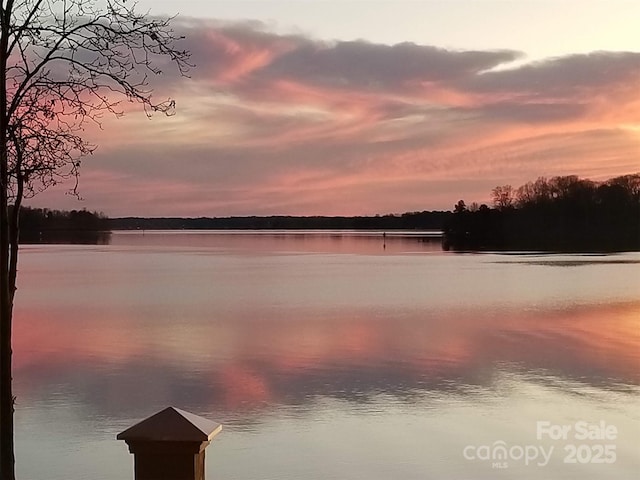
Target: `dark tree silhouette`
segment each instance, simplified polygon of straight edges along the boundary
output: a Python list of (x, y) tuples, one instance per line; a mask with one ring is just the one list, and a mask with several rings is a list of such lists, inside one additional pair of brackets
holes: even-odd
[(33, 195), (66, 178), (77, 179), (80, 159), (95, 149), (82, 138), (82, 130), (88, 122), (98, 122), (102, 113), (122, 114), (118, 101), (125, 100), (141, 103), (149, 116), (154, 112), (171, 113), (174, 107), (172, 100), (156, 102), (152, 97), (146, 79), (159, 73), (168, 64), (173, 64), (182, 75), (187, 71), (189, 54), (175, 46), (178, 38), (170, 28), (170, 20), (148, 17), (135, 12), (135, 3), (124, 0), (1, 0), (0, 8), (0, 147), (0, 479), (14, 480), (13, 396), (11, 376), (11, 344), (13, 303), (16, 286), (20, 208), (23, 198)]
[(316, 230), (441, 230), (452, 213), (444, 211), (424, 211), (399, 214), (348, 217), (338, 216), (334, 217), (316, 216), (301, 217), (291, 216), (242, 217), (194, 218), (139, 218), (133, 217), (108, 219), (106, 223), (110, 229), (119, 230), (155, 230), (178, 229), (198, 229), (221, 230), (230, 229), (249, 230), (280, 229), (301, 230), (299, 229)]
[(107, 217), (102, 213), (79, 210), (63, 211), (46, 209), (22, 207), (19, 214), (20, 230), (20, 243), (60, 243), (83, 244), (105, 244), (109, 242), (111, 235)]
[(640, 174), (632, 174), (618, 177), (599, 183), (573, 176), (554, 177), (550, 179), (540, 177), (534, 182), (529, 182), (514, 191), (510, 186), (495, 187), (492, 192), (495, 208), (480, 207), (477, 211), (463, 210), (456, 206), (454, 214), (445, 227), (445, 245), (455, 249), (474, 250), (499, 249), (579, 251), (594, 250), (629, 250), (640, 249)]
[(511, 185), (507, 185), (499, 186), (495, 187), (492, 191), (492, 198), (494, 207), (500, 210), (504, 210), (512, 207), (514, 202), (514, 191)]

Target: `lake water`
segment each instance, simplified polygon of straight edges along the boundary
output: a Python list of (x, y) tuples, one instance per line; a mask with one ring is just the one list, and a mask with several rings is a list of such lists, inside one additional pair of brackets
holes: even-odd
[(441, 252), (439, 242), (414, 236), (340, 232), (314, 233), (115, 232), (110, 245), (92, 246), (39, 245), (22, 247), (14, 329), (17, 468), (21, 480), (120, 480), (133, 478), (133, 460), (124, 442), (114, 440), (117, 433), (170, 404), (223, 423), (224, 429), (207, 449), (207, 478), (231, 480), (292, 479), (443, 480), (500, 479), (633, 479), (640, 470), (640, 254), (582, 255), (522, 254), (460, 254)]

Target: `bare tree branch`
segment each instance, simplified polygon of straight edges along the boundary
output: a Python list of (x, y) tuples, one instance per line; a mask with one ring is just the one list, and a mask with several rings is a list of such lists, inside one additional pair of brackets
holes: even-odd
[(82, 158), (92, 153), (96, 147), (83, 140), (84, 127), (89, 123), (99, 124), (104, 114), (121, 115), (120, 101), (140, 103), (148, 116), (157, 112), (172, 115), (176, 104), (171, 99), (155, 101), (148, 80), (161, 74), (164, 68), (175, 67), (180, 75), (186, 76), (191, 66), (188, 52), (176, 47), (181, 38), (170, 29), (171, 20), (137, 13), (135, 1), (118, 0), (0, 0), (0, 173), (0, 479), (15, 480), (13, 425), (14, 398), (12, 392), (11, 366), (12, 358), (11, 346), (12, 316), (18, 264), (19, 211), (22, 201), (66, 179), (74, 180), (71, 193), (77, 196), (78, 177)]

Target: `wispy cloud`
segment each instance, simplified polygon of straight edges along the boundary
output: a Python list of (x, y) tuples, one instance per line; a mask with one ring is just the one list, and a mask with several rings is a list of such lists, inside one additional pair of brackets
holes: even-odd
[[(597, 52), (524, 63), (524, 53), (507, 49), (492, 51), (460, 51), (410, 43), (384, 45), (361, 41), (324, 41), (300, 35), (278, 35), (259, 22), (229, 23), (185, 18), (175, 25), (186, 38), (184, 46), (192, 51), (197, 66), (186, 80), (168, 68), (156, 86), (157, 94), (175, 97), (179, 108), (175, 117), (150, 121), (137, 114), (105, 124), (105, 130), (94, 137), (102, 149), (86, 165), (86, 196), (90, 208), (101, 208), (113, 215), (137, 214), (228, 215), (281, 213), (312, 214), (363, 213), (446, 208), (459, 199), (484, 201), (491, 186), (506, 182), (520, 184), (539, 175), (574, 174), (598, 178), (640, 170), (640, 52)], [(91, 176), (94, 171), (123, 175), (126, 180), (108, 183)], [(117, 193), (123, 184), (132, 189), (125, 203)]]

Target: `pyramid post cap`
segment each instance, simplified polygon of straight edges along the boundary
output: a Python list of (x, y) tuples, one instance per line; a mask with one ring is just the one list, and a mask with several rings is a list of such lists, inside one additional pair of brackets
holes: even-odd
[(146, 442), (158, 442), (162, 441), (181, 442), (200, 442), (209, 441), (222, 430), (222, 425), (202, 417), (174, 407), (167, 408), (135, 424), (117, 435), (118, 440)]

